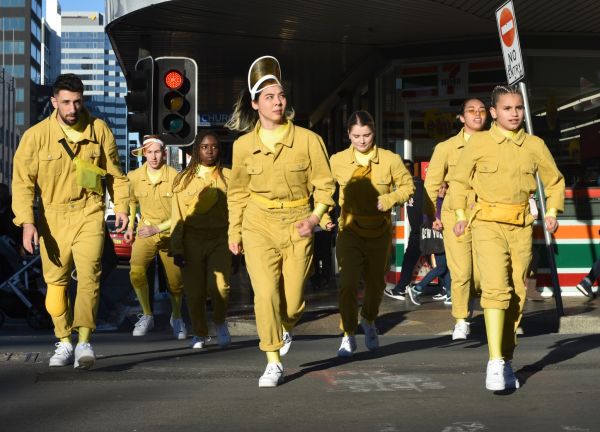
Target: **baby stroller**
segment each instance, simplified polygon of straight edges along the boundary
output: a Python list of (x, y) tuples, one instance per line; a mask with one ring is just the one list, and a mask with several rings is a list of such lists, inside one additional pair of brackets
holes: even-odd
[(0, 260), (2, 271), (0, 275), (0, 326), (4, 323), (6, 316), (13, 318), (24, 318), (30, 327), (34, 329), (44, 329), (52, 327), (52, 321), (45, 308), (45, 296), (37, 286), (37, 280), (41, 274), (41, 259), (39, 255), (21, 257), (17, 251), (16, 244), (7, 236), (0, 236)]

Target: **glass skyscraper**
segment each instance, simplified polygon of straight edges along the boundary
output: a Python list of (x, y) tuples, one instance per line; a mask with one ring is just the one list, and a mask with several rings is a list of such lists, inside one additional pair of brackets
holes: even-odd
[(125, 100), (127, 90), (125, 78), (118, 64), (108, 38), (104, 31), (105, 19), (103, 14), (96, 12), (66, 12), (62, 11), (61, 38), (61, 73), (76, 73), (82, 80), (85, 87), (84, 94), (87, 108), (93, 115), (106, 121), (111, 128), (116, 140), (123, 168), (129, 161), (127, 125), (127, 110)]

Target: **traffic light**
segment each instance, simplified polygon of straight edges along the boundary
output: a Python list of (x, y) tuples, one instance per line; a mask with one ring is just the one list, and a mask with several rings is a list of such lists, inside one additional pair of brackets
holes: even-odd
[(128, 111), (127, 120), (128, 132), (138, 132), (141, 136), (154, 133), (153, 104), (154, 80), (154, 60), (150, 57), (146, 57), (137, 61), (134, 71), (130, 72), (127, 76), (128, 93), (126, 96), (126, 102)]
[(166, 145), (190, 145), (194, 142), (197, 131), (197, 64), (193, 59), (184, 57), (160, 57), (155, 59), (157, 75), (156, 108), (157, 117), (155, 133), (160, 134)]

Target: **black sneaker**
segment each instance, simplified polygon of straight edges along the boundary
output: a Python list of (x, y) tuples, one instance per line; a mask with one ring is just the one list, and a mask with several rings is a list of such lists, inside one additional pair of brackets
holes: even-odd
[(398, 289), (398, 292), (395, 288), (391, 288), (387, 287), (384, 290), (384, 294), (387, 296), (397, 300), (405, 300), (405, 298), (406, 292), (400, 292)]
[(594, 297), (594, 293), (592, 291), (592, 281), (586, 276), (581, 280), (579, 284), (576, 285), (576, 288), (585, 296), (590, 298)]

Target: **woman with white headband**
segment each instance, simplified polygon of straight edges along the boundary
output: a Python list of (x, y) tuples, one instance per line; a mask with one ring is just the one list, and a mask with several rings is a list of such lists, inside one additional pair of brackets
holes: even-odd
[(268, 363), (265, 371), (259, 380), (259, 387), (275, 387), (283, 382), (283, 368), (280, 357), (289, 351), (292, 340), (292, 330), (304, 311), (303, 285), (312, 268), (312, 231), (334, 202), (332, 198), (335, 188), (326, 150), (321, 138), (311, 131), (294, 125), (292, 113), (287, 111), (287, 99), (282, 85), (280, 65), (274, 57), (266, 56), (253, 61), (248, 74), (248, 89), (244, 91), (234, 107), (234, 112), (227, 126), (231, 129), (246, 133), (233, 144), (233, 164), (228, 193), (229, 217), (229, 249), (235, 254), (245, 253), (247, 267), (255, 294), (255, 314), (261, 350), (266, 353)]
[(141, 167), (128, 173), (130, 184), (130, 210), (131, 220), (135, 219), (138, 205), (141, 216), (141, 220), (134, 238), (133, 221), (125, 234), (125, 242), (133, 242), (130, 264), (130, 279), (143, 311), (133, 329), (133, 336), (145, 336), (154, 326), (154, 319), (150, 302), (149, 289), (146, 273), (148, 266), (158, 254), (165, 269), (172, 306), (171, 326), (176, 339), (187, 339), (187, 333), (185, 325), (181, 317), (181, 309), (183, 290), (180, 270), (169, 256), (172, 200), (173, 196), (172, 190), (173, 182), (177, 174), (175, 169), (166, 164), (165, 144), (158, 136), (150, 135), (144, 137), (143, 145), (132, 151), (132, 156), (144, 156), (147, 160)]

